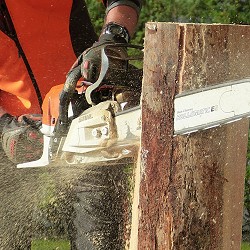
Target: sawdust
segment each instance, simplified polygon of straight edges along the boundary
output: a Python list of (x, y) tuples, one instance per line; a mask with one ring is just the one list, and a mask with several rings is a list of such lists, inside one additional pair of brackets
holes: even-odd
[[(53, 236), (66, 237), (71, 241), (72, 249), (86, 249), (82, 247), (88, 244), (95, 246), (87, 249), (119, 249), (123, 244), (123, 238), (125, 223), (123, 215), (124, 203), (127, 193), (127, 178), (122, 165), (107, 167), (97, 167), (83, 168), (79, 166), (54, 166), (46, 168), (20, 169), (16, 169), (14, 165), (9, 163), (3, 155), (1, 155), (0, 174), (0, 180), (1, 184), (0, 191), (0, 250), (12, 249), (14, 250), (19, 249), (21, 250), (30, 249), (31, 240), (40, 236), (46, 237)], [(85, 228), (88, 223), (89, 227)]]

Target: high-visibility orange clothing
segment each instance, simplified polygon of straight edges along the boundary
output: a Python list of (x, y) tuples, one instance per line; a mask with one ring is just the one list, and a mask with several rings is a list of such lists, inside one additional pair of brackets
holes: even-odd
[[(62, 1), (54, 0), (44, 0), (40, 1), (36, 0), (0, 0), (1, 3), (0, 8), (2, 8), (2, 2), (5, 2), (9, 14), (14, 27), (15, 32), (21, 47), (27, 60), (25, 64), (23, 55), (20, 55), (20, 49), (18, 49), (12, 35), (3, 28), (9, 22), (3, 14), (1, 18), (5, 22), (0, 29), (0, 106), (4, 108), (7, 112), (13, 115), (20, 115), (26, 113), (41, 113), (37, 93), (31, 79), (31, 72), (38, 86), (42, 100), (51, 87), (64, 82), (67, 73), (79, 53), (90, 47), (97, 38), (90, 21), (85, 4), (82, 0), (66, 0)], [(31, 70), (27, 70), (27, 63)], [(4, 9), (2, 13), (6, 13)]]

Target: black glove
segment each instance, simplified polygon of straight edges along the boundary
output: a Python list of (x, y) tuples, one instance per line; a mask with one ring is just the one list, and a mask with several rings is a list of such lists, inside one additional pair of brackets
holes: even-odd
[(127, 60), (126, 62), (127, 54), (127, 50), (126, 46), (129, 40), (129, 36), (128, 32), (126, 28), (114, 23), (109, 23), (103, 30), (102, 34), (101, 34), (98, 42), (94, 43), (92, 47), (83, 52), (83, 53), (78, 59), (77, 63), (72, 67), (76, 68), (80, 63), (81, 74), (85, 81), (93, 83), (96, 82), (99, 76), (100, 71), (101, 67), (101, 51), (105, 46), (105, 53), (108, 57), (109, 61), (109, 69), (105, 76), (105, 80), (108, 81), (114, 77), (116, 70), (122, 70), (126, 69), (127, 65)]
[(105, 76), (105, 79), (107, 82), (112, 81), (115, 75), (119, 74), (119, 71), (127, 69), (127, 60), (126, 62), (127, 54), (127, 49), (125, 46), (123, 47), (120, 45), (127, 45), (126, 41), (118, 36), (111, 34), (104, 34), (100, 36), (99, 41), (94, 44), (89, 51), (83, 54), (81, 66), (81, 73), (84, 79), (92, 83), (96, 82), (99, 76), (101, 68), (101, 49), (106, 46), (104, 51), (108, 58), (109, 64), (109, 68)]
[(60, 96), (59, 114), (58, 125), (55, 131), (63, 131), (62, 134), (66, 133), (69, 124), (68, 115), (68, 107), (71, 99), (75, 90), (77, 83), (82, 76), (86, 82), (95, 83), (99, 76), (101, 68), (101, 51), (105, 46), (105, 52), (109, 59), (109, 65), (108, 70), (105, 75), (105, 80), (109, 84), (109, 80), (116, 78), (113, 76), (117, 76), (117, 70), (115, 69), (121, 70), (127, 67), (127, 51), (126, 46), (129, 40), (129, 36), (128, 32), (126, 28), (114, 23), (109, 23), (103, 30), (98, 42), (94, 43), (92, 47), (86, 50), (79, 56), (77, 60), (73, 65), (70, 71), (68, 72), (64, 86)]
[(39, 129), (41, 125), (41, 115), (24, 115), (17, 118), (8, 114), (6, 114), (0, 118), (0, 123), (2, 126), (1, 131), (1, 135), (2, 147), (5, 153), (9, 159), (14, 163), (20, 163), (27, 162), (39, 159), (42, 154), (43, 146), (43, 136)]

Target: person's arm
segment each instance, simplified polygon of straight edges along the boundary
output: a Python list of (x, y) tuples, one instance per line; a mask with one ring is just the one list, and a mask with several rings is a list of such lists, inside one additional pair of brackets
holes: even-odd
[(104, 0), (104, 4), (106, 7), (106, 15), (103, 30), (105, 30), (105, 27), (110, 23), (114, 23), (126, 28), (129, 34), (130, 38), (133, 36), (137, 25), (140, 12), (142, 3), (142, 0)]
[(137, 11), (133, 8), (129, 6), (121, 5), (122, 6), (118, 6), (110, 10), (107, 14), (105, 21), (105, 25), (112, 22), (120, 25), (126, 28), (129, 33), (129, 34), (131, 38), (134, 34), (138, 20), (138, 15)]
[[(142, 0), (103, 0), (103, 2), (106, 7), (106, 15), (104, 21), (104, 25), (99, 37), (98, 41), (93, 44), (90, 48), (84, 51), (73, 65), (67, 75), (65, 84), (61, 94), (60, 105), (67, 106), (66, 100), (68, 101), (71, 94), (70, 90), (74, 90), (78, 80), (82, 77), (86, 83), (95, 83), (98, 79), (101, 68), (101, 49), (106, 48), (105, 52), (109, 59), (109, 70), (105, 76), (108, 80), (111, 71), (119, 68), (123, 69), (128, 66), (126, 60), (117, 60), (117, 58), (123, 59), (127, 57), (127, 47), (129, 47), (129, 42), (135, 31), (140, 13)], [(61, 123), (67, 123), (66, 119)], [(64, 117), (65, 113), (61, 116)]]

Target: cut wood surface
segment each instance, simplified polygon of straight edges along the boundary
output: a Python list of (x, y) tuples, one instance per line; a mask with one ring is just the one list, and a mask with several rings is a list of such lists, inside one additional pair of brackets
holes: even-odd
[(138, 231), (138, 249), (160, 249), (164, 250), (173, 249), (187, 250), (196, 249), (240, 249), (241, 235), (241, 228), (248, 131), (248, 120), (244, 119), (235, 123), (184, 136), (173, 136), (174, 96), (179, 93), (207, 86), (244, 78), (250, 76), (250, 26), (203, 24), (151, 23), (146, 23), (144, 70), (142, 97), (142, 127), (141, 150), (139, 204), (138, 216), (139, 220)]

